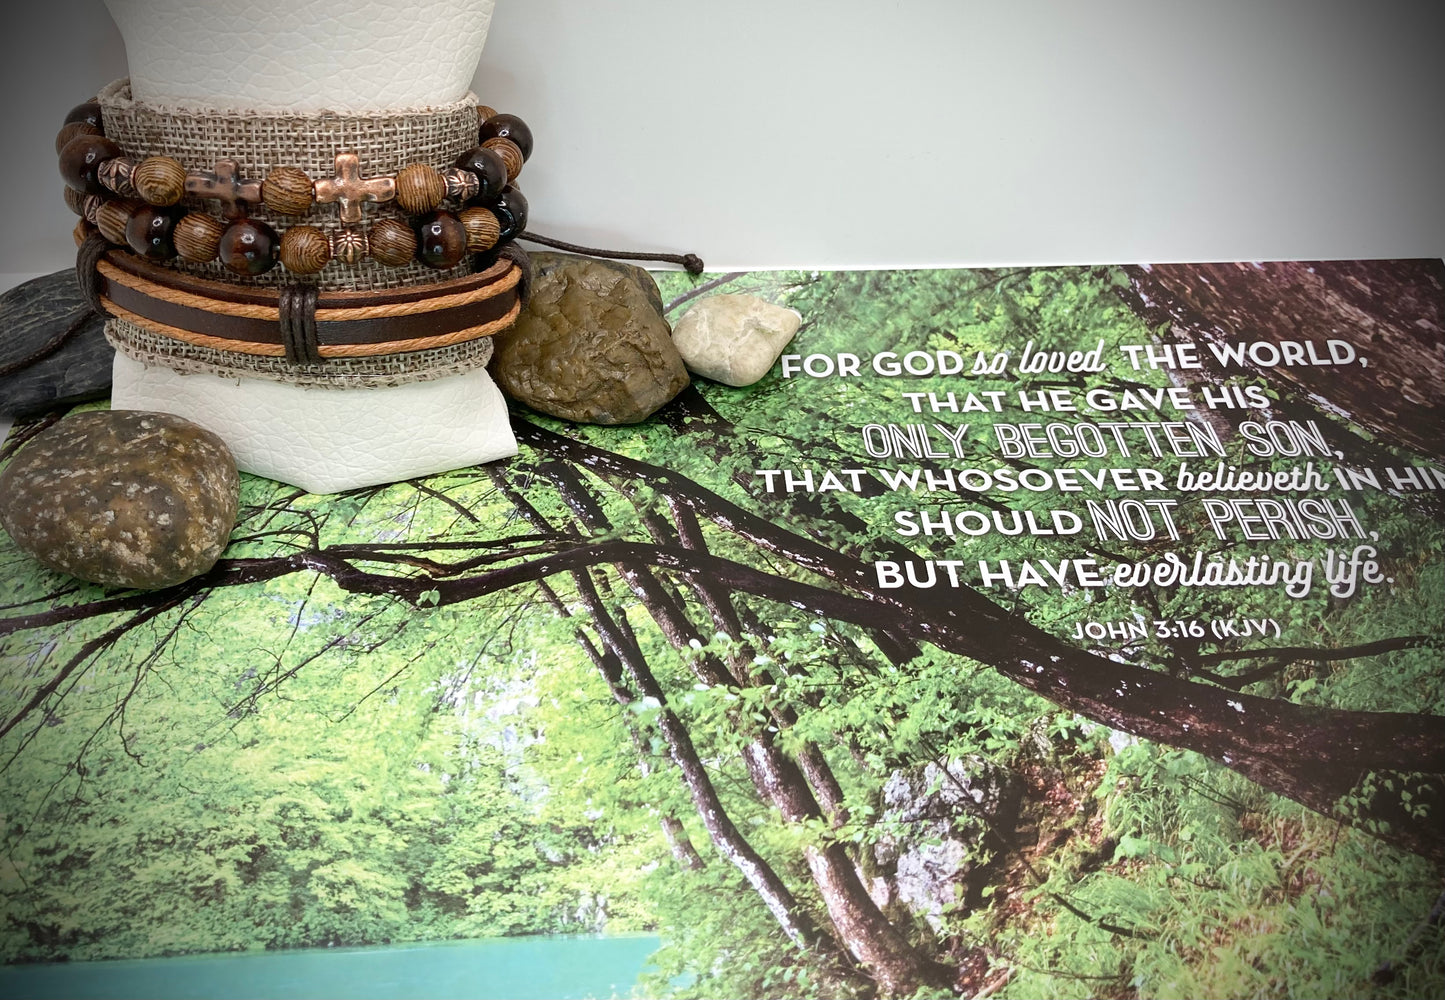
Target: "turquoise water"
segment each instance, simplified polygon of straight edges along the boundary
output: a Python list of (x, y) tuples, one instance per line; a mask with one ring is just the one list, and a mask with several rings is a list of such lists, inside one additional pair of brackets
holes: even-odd
[(392, 1000), (466, 998), (475, 1000), (576, 1000), (628, 995), (643, 968), (647, 956), (661, 945), (656, 937), (530, 937), (407, 944), (390, 946), (224, 954), (155, 959), (0, 967), (0, 997), (45, 999), (144, 998), (187, 1000), (334, 998)]

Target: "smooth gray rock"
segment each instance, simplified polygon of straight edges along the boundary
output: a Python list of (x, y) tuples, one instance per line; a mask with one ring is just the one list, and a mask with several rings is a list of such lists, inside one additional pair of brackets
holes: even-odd
[(801, 321), (800, 313), (754, 296), (737, 294), (717, 294), (702, 299), (693, 305), (674, 327), (673, 339), (689, 371), (717, 382), (739, 387), (751, 385), (763, 378), (798, 331)]
[[(10, 375), (0, 375), (0, 414), (27, 416), (102, 397), (110, 392), (113, 349), (103, 337), (104, 318), (93, 313), (59, 350)], [(72, 268), (23, 283), (0, 296), (0, 369), (31, 354), (67, 328), (87, 304), (82, 297)]]
[(155, 589), (180, 583), (210, 569), (226, 545), (238, 513), (239, 481), (234, 459), (219, 436), (175, 415), (140, 411), (97, 411), (69, 415), (26, 444), (0, 475), (0, 522), (19, 548), (52, 569), (103, 585)]
[(538, 411), (567, 420), (600, 424), (629, 424), (644, 420), (689, 384), (689, 376), (671, 338), (657, 285), (645, 270), (627, 264), (556, 253), (537, 253), (532, 256), (533, 276), (530, 300), (512, 329), (496, 336), (490, 371), (504, 393)]

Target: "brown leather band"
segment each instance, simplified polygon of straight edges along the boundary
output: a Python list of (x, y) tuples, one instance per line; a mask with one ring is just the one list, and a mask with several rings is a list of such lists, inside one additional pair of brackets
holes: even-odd
[[(496, 324), (517, 309), (520, 272), (510, 260), (501, 260), (482, 273), (432, 285), (364, 292), (320, 292), (317, 303), (315, 343), (322, 348), (349, 345), (396, 344), (395, 350), (406, 350), (405, 341), (428, 340), (465, 330), (500, 329)], [(209, 338), (248, 344), (283, 345), (279, 290), (224, 284), (181, 274), (140, 261), (135, 255), (111, 251), (100, 269), (100, 294), (127, 312), (163, 327), (202, 334)], [(328, 310), (348, 312), (328, 319)]]
[[(105, 260), (125, 272), (170, 288), (226, 302), (278, 306), (278, 289), (234, 284), (202, 278), (155, 264), (133, 253), (112, 247), (105, 255)], [(469, 291), (493, 283), (506, 274), (512, 265), (508, 259), (500, 258), (483, 271), (433, 284), (364, 291), (321, 291), (318, 308), (352, 308), (417, 301), (442, 295)]]

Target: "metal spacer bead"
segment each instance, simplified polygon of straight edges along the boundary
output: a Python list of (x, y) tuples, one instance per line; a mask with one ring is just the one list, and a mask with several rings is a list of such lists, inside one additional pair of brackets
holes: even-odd
[(361, 230), (350, 228), (330, 233), (330, 242), (333, 259), (346, 266), (357, 266), (369, 252), (368, 241), (365, 233)]
[(471, 171), (456, 167), (448, 167), (441, 171), (446, 190), (446, 197), (460, 203), (464, 203), (476, 197), (479, 192), (480, 183), (476, 175)]

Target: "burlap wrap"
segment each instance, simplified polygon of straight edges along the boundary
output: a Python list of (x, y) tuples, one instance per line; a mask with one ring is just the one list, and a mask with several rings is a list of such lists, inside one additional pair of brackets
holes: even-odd
[[(314, 179), (333, 176), (338, 152), (356, 153), (363, 176), (393, 175), (410, 163), (425, 163), (441, 170), (477, 143), (476, 96), (443, 106), (368, 114), (262, 114), (236, 110), (183, 109), (144, 105), (131, 99), (128, 79), (109, 84), (98, 96), (107, 136), (129, 156), (171, 155), (190, 171), (211, 171), (219, 159), (236, 160), (241, 177), (262, 181), (271, 169), (285, 165), (300, 168)], [(386, 386), (445, 377), (485, 365), (491, 354), (490, 340), (427, 351), (297, 366), (280, 359), (240, 355), (185, 344), (148, 332), (126, 321), (108, 320), (105, 333), (113, 345), (139, 361), (165, 365), (178, 370), (342, 388)], [(167, 266), (216, 280), (239, 284), (276, 286), (301, 280), (314, 281), (321, 289), (368, 290), (430, 284), (472, 273), (470, 257), (455, 268), (441, 272), (415, 262), (402, 267), (386, 267), (368, 258), (351, 267), (333, 261), (320, 274), (301, 279), (279, 268), (253, 278), (234, 274), (219, 263), (192, 264), (177, 258)], [(332, 233), (340, 230), (337, 205), (316, 205), (305, 219), (272, 217), (261, 204), (248, 213), (283, 232), (288, 225), (304, 223)], [(394, 202), (364, 204), (362, 229), (378, 218), (407, 218)], [(183, 206), (215, 214), (217, 206), (187, 197)]]

